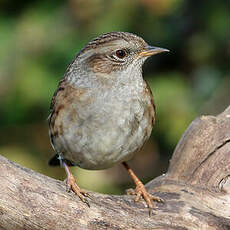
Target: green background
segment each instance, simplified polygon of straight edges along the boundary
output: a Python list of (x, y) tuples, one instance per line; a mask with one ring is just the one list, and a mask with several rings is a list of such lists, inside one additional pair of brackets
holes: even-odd
[[(144, 38), (149, 44), (170, 49), (170, 53), (157, 55), (148, 60), (143, 67), (144, 77), (148, 82), (154, 94), (157, 110), (156, 124), (149, 141), (142, 150), (130, 163), (137, 175), (145, 182), (154, 177), (166, 172), (170, 158), (179, 139), (191, 121), (202, 114), (218, 114), (229, 104), (230, 92), (230, 1), (206, 0), (201, 1), (169, 0), (107, 0), (31, 1), (25, 0), (20, 1), (0, 0), (0, 153), (10, 159), (44, 174), (63, 180), (65, 176), (64, 170), (58, 167), (52, 168), (47, 165), (48, 160), (54, 153), (49, 142), (47, 120), (51, 98), (68, 65), (79, 50), (83, 47), (93, 38), (104, 32), (117, 31), (125, 31), (132, 32)], [(108, 170), (98, 171), (82, 170), (76, 167), (71, 169), (80, 185), (91, 190), (107, 193), (123, 193), (123, 189), (133, 185), (123, 167), (119, 165)]]

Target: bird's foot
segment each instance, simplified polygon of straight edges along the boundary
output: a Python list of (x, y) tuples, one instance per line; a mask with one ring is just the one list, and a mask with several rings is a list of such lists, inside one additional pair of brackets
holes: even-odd
[(140, 181), (136, 187), (136, 189), (129, 189), (127, 192), (128, 195), (135, 195), (135, 202), (138, 202), (142, 196), (145, 201), (149, 210), (149, 215), (151, 215), (151, 212), (154, 206), (152, 202), (152, 201), (164, 203), (164, 200), (158, 197), (154, 196), (148, 192), (147, 191), (144, 185)]
[(87, 192), (79, 187), (76, 182), (74, 176), (71, 174), (67, 177), (66, 182), (66, 188), (67, 192), (70, 192), (71, 190), (85, 203), (90, 207), (88, 200), (85, 198), (90, 196), (89, 195), (88, 192)]

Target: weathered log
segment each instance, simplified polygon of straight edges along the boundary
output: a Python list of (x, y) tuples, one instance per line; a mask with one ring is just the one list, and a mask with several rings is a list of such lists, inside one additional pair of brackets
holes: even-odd
[(179, 142), (171, 159), (169, 168), (167, 173), (153, 180), (146, 185), (151, 193), (164, 199), (165, 203), (157, 203), (150, 217), (143, 201), (136, 204), (131, 196), (106, 195), (90, 192), (90, 208), (82, 202), (72, 193), (66, 192), (64, 183), (40, 174), (10, 161), (0, 155), (0, 229), (12, 230), (17, 229), (119, 229), (218, 229), (230, 229), (230, 106), (224, 112), (217, 116), (203, 116), (194, 120), (188, 128)]

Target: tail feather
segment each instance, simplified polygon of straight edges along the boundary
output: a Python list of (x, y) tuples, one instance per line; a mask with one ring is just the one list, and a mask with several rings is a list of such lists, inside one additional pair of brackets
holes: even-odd
[[(60, 166), (60, 159), (58, 154), (56, 154), (49, 160), (48, 165), (53, 166)], [(66, 159), (63, 159), (64, 162), (69, 166), (74, 166), (74, 164), (70, 161)]]

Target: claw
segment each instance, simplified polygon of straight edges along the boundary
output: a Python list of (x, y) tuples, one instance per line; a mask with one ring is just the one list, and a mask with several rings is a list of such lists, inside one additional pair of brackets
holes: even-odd
[(151, 216), (152, 210), (154, 207), (153, 203), (151, 202), (154, 201), (164, 203), (164, 200), (158, 197), (151, 195), (153, 194), (148, 193), (146, 189), (142, 183), (140, 185), (139, 183), (137, 187), (136, 188), (136, 193), (135, 202), (139, 201), (142, 196), (143, 198), (144, 199), (149, 210), (149, 216)]
[(140, 198), (143, 197), (143, 199), (144, 199), (150, 212), (153, 207), (154, 207), (151, 201), (154, 201), (164, 203), (164, 200), (159, 197), (153, 196), (152, 194), (148, 193), (146, 189), (142, 183), (140, 185), (139, 183), (135, 190), (133, 189), (131, 189), (127, 190), (127, 194), (129, 195), (133, 195), (137, 196), (135, 198), (135, 202), (141, 201), (140, 200)]
[(83, 190), (77, 185), (74, 177), (71, 173), (68, 167), (65, 162), (63, 164), (65, 168), (67, 175), (67, 179), (65, 180), (66, 184), (66, 188), (67, 192), (70, 192), (71, 190), (80, 198), (82, 202), (86, 203), (89, 208), (90, 206), (90, 205), (87, 199), (85, 198), (88, 197), (89, 197), (88, 191), (87, 193), (85, 190)]
[(149, 216), (151, 216), (151, 213), (154, 206), (152, 202), (153, 201), (164, 203), (164, 200), (158, 197), (151, 195), (153, 194), (148, 193), (144, 185), (143, 184), (137, 177), (128, 165), (127, 163), (123, 162), (123, 164), (128, 171), (130, 175), (134, 181), (136, 185), (136, 189), (135, 190), (131, 189), (130, 188), (127, 192), (128, 195), (135, 195), (135, 202), (138, 202), (142, 196), (144, 199), (149, 210)]
[(141, 193), (137, 193), (135, 198), (135, 202), (139, 202), (142, 194)]

